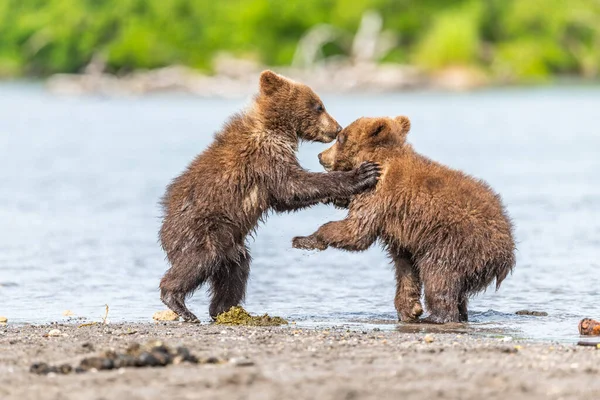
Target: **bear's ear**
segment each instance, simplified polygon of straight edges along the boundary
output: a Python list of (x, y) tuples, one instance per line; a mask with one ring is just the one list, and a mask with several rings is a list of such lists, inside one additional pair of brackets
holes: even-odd
[(396, 118), (395, 116), (395, 121), (399, 124), (401, 131), (401, 133), (405, 135), (409, 132), (411, 127), (411, 123), (408, 117), (404, 116), (397, 116)]
[(259, 82), (260, 92), (266, 95), (272, 95), (284, 86), (286, 86), (290, 83), (287, 79), (269, 70), (266, 70), (261, 73)]
[(385, 120), (381, 119), (382, 120), (378, 120), (371, 126), (370, 127), (368, 133), (369, 137), (374, 138), (379, 138), (384, 136), (389, 130), (389, 126), (387, 122)]

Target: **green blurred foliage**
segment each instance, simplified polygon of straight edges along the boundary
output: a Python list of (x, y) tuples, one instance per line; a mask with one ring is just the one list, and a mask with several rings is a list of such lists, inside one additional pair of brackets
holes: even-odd
[[(379, 61), (411, 63), (431, 71), (454, 66), (478, 67), (504, 79), (517, 81), (543, 79), (559, 74), (597, 77), (600, 71), (600, 0), (266, 0), (0, 0), (0, 75), (9, 76), (21, 75), (44, 76), (58, 72), (80, 72), (96, 53), (106, 59), (110, 72), (118, 72), (180, 64), (210, 72), (212, 59), (219, 51), (227, 51), (239, 57), (254, 59), (268, 65), (289, 65), (299, 40), (312, 27), (319, 24), (329, 24), (346, 33), (348, 42), (359, 26), (363, 12), (377, 9), (383, 17), (384, 29), (393, 32), (397, 38), (397, 45)], [(349, 51), (349, 46), (333, 43), (322, 49), (325, 55), (340, 54)]]

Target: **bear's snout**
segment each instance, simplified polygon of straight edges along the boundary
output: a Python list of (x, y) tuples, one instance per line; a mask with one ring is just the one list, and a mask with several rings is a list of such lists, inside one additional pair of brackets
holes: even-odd
[(333, 163), (331, 158), (328, 153), (329, 151), (330, 150), (326, 150), (318, 154), (318, 158), (320, 163), (325, 169), (325, 170), (330, 171), (332, 168)]

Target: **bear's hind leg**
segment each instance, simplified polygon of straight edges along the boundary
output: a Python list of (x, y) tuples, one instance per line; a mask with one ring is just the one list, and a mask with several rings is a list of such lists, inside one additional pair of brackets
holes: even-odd
[(198, 322), (198, 318), (186, 307), (185, 302), (186, 297), (190, 296), (194, 291), (204, 283), (207, 278), (207, 273), (210, 269), (209, 261), (198, 262), (198, 257), (191, 257), (186, 264), (177, 261), (172, 263), (172, 267), (165, 273), (160, 283), (161, 299), (168, 308), (175, 312), (187, 322)]
[(468, 322), (468, 308), (467, 310), (468, 303), (468, 299), (467, 295), (463, 293), (460, 297), (458, 306), (459, 316), (459, 321), (462, 322)]
[(223, 260), (221, 264), (215, 270), (209, 279), (211, 283), (211, 292), (212, 296), (209, 311), (211, 317), (214, 321), (217, 316), (223, 312), (227, 311), (233, 306), (239, 305), (243, 300), (245, 296), (247, 282), (249, 274), (251, 257), (247, 249), (244, 247), (234, 256)]
[(184, 321), (191, 322), (198, 322), (198, 318), (185, 306), (185, 298), (194, 292), (197, 288), (203, 284), (206, 279), (206, 271), (203, 266), (189, 266), (173, 265), (167, 272), (160, 281), (160, 298), (164, 304), (179, 315)]
[(441, 268), (423, 268), (421, 265), (421, 271), (427, 271), (422, 277), (425, 290), (425, 300), (429, 316), (422, 320), (424, 322), (440, 324), (460, 321), (459, 314), (459, 301), (461, 289), (456, 281), (450, 276), (441, 276)]
[(418, 272), (413, 262), (408, 254), (397, 254), (392, 254), (395, 263), (396, 279), (397, 283), (394, 303), (400, 321), (408, 322), (417, 320), (422, 315), (423, 311), (420, 299), (422, 286)]
[(168, 308), (176, 313), (180, 316), (187, 322), (198, 322), (198, 318), (186, 307), (185, 302), (185, 293), (181, 292), (171, 292), (161, 289), (161, 300)]

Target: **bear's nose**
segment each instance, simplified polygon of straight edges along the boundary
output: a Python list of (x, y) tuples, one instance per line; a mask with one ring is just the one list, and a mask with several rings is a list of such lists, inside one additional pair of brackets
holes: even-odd
[(322, 161), (322, 153), (319, 153), (318, 155), (318, 159), (321, 163)]
[(336, 129), (336, 134), (342, 131), (342, 127), (338, 122), (337, 131)]

